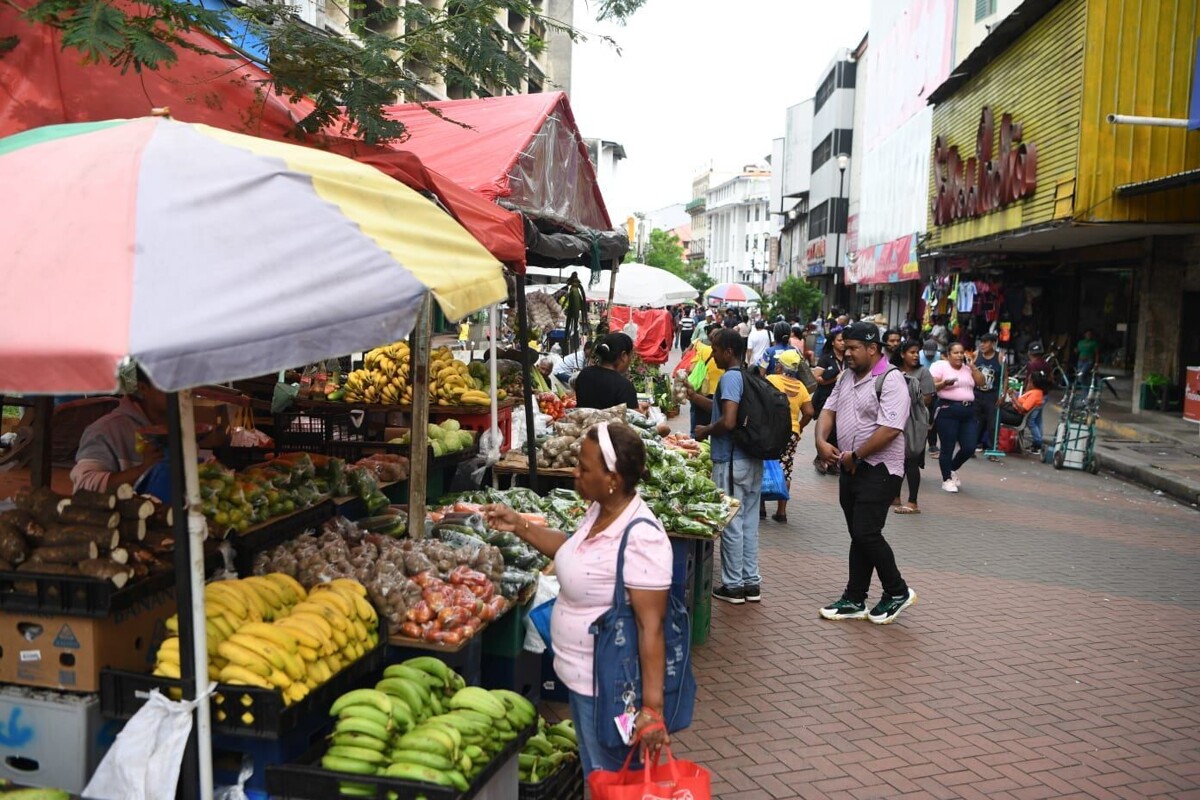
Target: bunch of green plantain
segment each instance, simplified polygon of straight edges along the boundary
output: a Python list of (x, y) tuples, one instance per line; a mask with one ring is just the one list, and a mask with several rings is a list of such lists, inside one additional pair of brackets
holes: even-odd
[(527, 741), (519, 757), (519, 774), (521, 783), (537, 783), (554, 774), (564, 762), (570, 761), (578, 758), (578, 742), (572, 720), (564, 720), (554, 725), (549, 725), (544, 718), (538, 717), (538, 733)]
[[(464, 686), (463, 679), (443, 662), (433, 657), (419, 657), (386, 667), (383, 679), (372, 689), (354, 690), (337, 699), (329, 712), (337, 719), (322, 766), (330, 770), (361, 775), (383, 776), (444, 786), (466, 792), (471, 782), (505, 746), (538, 719), (533, 703), (515, 692)], [(373, 796), (373, 787), (346, 782), (341, 787), (343, 794)]]
[(8, 789), (8, 782), (4, 781), (0, 786), (0, 797), (4, 800), (70, 800), (71, 794), (65, 790), (49, 788), (30, 788)]

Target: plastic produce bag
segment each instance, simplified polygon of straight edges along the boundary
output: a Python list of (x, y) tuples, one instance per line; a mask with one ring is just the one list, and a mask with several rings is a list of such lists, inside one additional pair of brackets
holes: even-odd
[(524, 651), (540, 654), (546, 651), (549, 642), (541, 634), (538, 629), (537, 623), (533, 617), (534, 612), (542, 606), (555, 601), (559, 593), (560, 587), (556, 576), (542, 574), (540, 578), (530, 609), (524, 620), (526, 631), (524, 642)]
[(152, 690), (147, 701), (128, 722), (104, 758), (82, 794), (90, 800), (156, 800), (175, 796), (185, 748), (192, 728), (192, 713), (198, 702), (208, 702), (213, 685), (196, 701), (170, 701), (156, 689)]
[(786, 480), (781, 464), (778, 460), (765, 460), (763, 464), (763, 475), (761, 491), (763, 501), (776, 500), (788, 501), (790, 496)]
[(245, 786), (254, 773), (254, 762), (251, 756), (245, 755), (242, 760), (242, 764), (239, 772), (237, 784), (216, 789), (214, 793), (214, 800), (250, 800), (245, 790)]

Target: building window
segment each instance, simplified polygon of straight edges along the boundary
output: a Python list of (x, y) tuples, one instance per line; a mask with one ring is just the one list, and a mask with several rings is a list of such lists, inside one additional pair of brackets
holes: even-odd
[(853, 132), (849, 129), (836, 129), (826, 136), (813, 151), (811, 170), (815, 172), (836, 154), (844, 153), (848, 155), (853, 152)]
[(748, 206), (746, 209), (746, 221), (749, 222), (751, 218), (751, 210)]
[(978, 22), (991, 16), (996, 13), (996, 0), (975, 0), (975, 21)]
[(749, 253), (750, 249), (750, 236), (747, 235), (745, 238), (745, 252)]
[(820, 111), (823, 106), (829, 99), (836, 88), (837, 76), (837, 71), (835, 67), (822, 82), (817, 91), (814, 100), (814, 114)]
[(754, 208), (754, 221), (760, 221), (761, 217), (761, 207), (756, 204)]

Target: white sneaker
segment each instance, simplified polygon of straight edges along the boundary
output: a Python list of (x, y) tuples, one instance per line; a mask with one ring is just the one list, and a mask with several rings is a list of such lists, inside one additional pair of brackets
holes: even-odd
[(951, 479), (957, 487), (961, 488), (962, 483), (959, 477), (956, 472), (952, 471), (951, 474)]
[(954, 493), (959, 493), (959, 488), (952, 478), (947, 480), (942, 483), (942, 489), (947, 492)]

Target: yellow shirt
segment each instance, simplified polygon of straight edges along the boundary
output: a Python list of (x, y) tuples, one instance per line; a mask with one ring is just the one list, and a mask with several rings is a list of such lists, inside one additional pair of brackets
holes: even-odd
[(791, 409), (792, 427), (793, 433), (800, 433), (799, 421), (801, 416), (801, 408), (803, 404), (811, 401), (811, 395), (803, 383), (798, 379), (780, 374), (772, 374), (767, 376), (767, 380), (787, 396)]
[(712, 355), (712, 346), (701, 342), (695, 342), (693, 346), (700, 361), (706, 364), (707, 369), (705, 382), (699, 391), (706, 396), (714, 396), (718, 382), (725, 371), (717, 366), (715, 361), (710, 360)]

